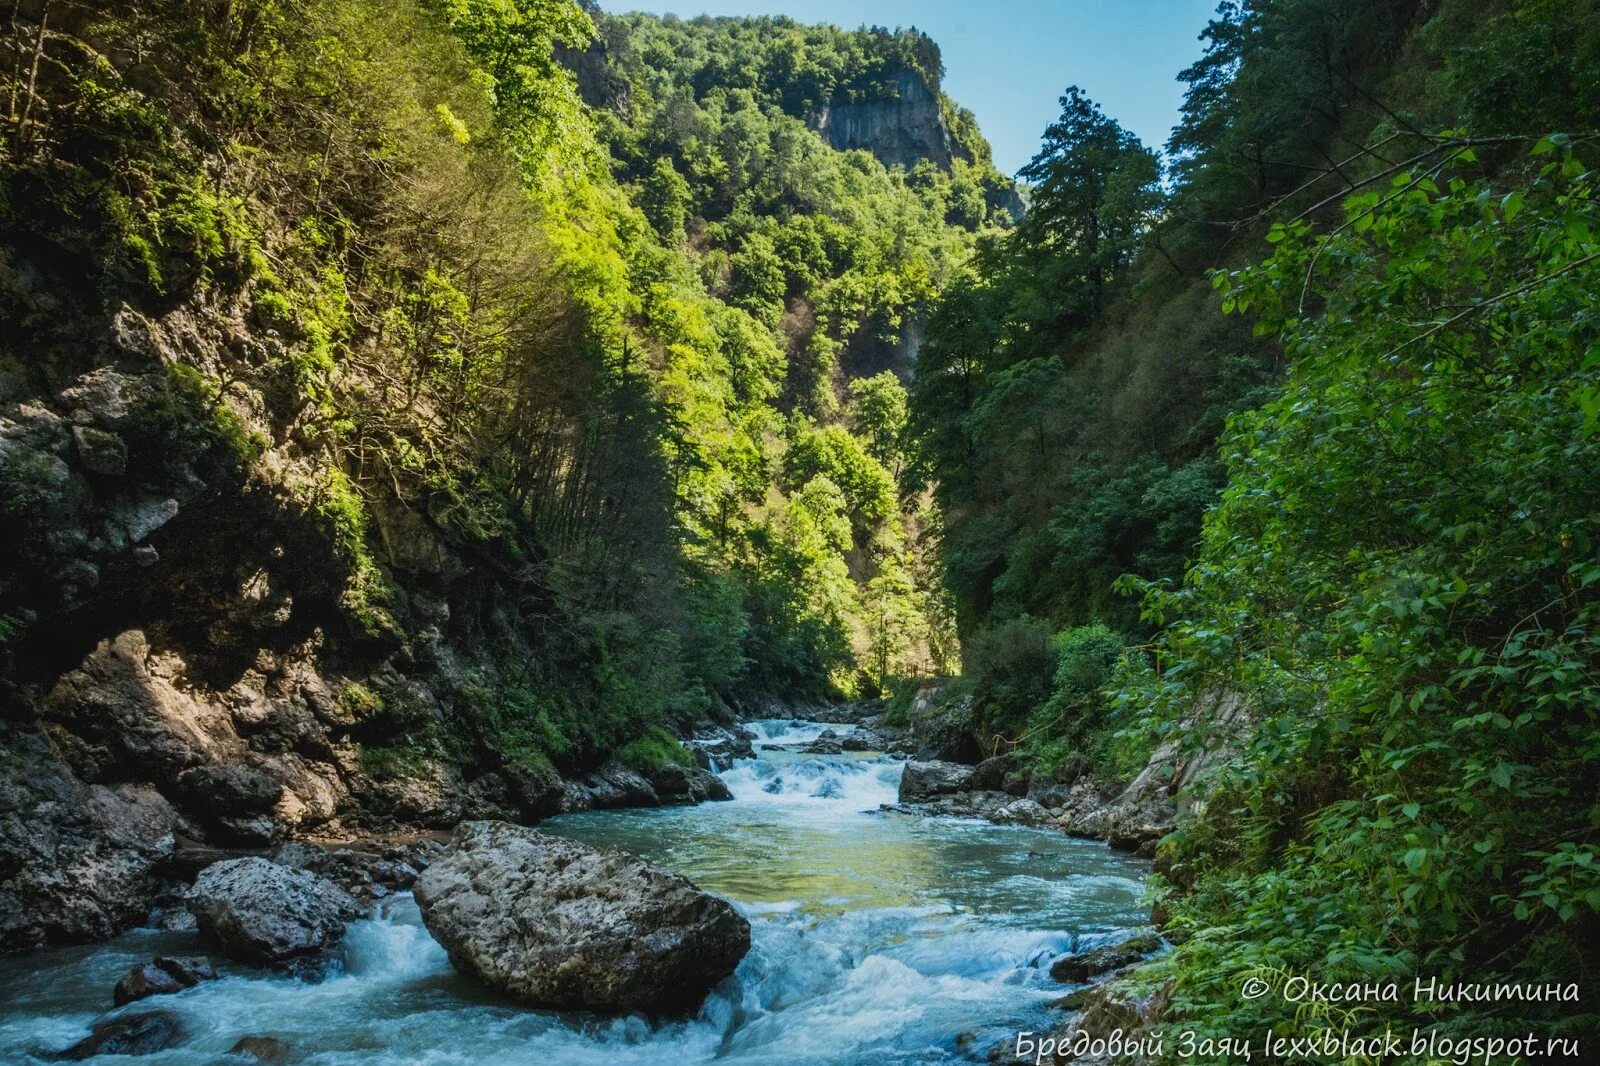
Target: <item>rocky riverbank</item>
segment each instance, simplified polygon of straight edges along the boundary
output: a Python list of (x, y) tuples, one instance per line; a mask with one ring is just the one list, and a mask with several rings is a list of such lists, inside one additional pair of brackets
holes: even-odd
[[(444, 831), (471, 817), (534, 823), (549, 815), (571, 811), (696, 803), (729, 798), (723, 783), (704, 767), (669, 764), (636, 770), (615, 760), (563, 776), (550, 764), (511, 764), (463, 783), (458, 769), (435, 759), (376, 770), (355, 745), (334, 740), (318, 709), (338, 706), (315, 676), (291, 694), (268, 700), (271, 722), (293, 718), (303, 732), (287, 751), (261, 734), (241, 733), (238, 715), (260, 705), (203, 695), (138, 633), (104, 643), (45, 697), (43, 719), (0, 722), (0, 931), (0, 953), (101, 940), (169, 914), (205, 865), (232, 857), (293, 855), (290, 866), (326, 867), (329, 854), (344, 854), (369, 882), (364, 889), (395, 889), (408, 879), (393, 872), (410, 860), (392, 853), (395, 836)], [(306, 842), (355, 841), (329, 852)]]

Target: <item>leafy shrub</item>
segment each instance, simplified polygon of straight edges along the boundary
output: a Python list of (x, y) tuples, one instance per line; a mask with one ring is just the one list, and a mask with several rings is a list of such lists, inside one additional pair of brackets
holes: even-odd
[(693, 756), (677, 739), (660, 727), (652, 727), (641, 736), (617, 749), (616, 757), (627, 766), (643, 772), (670, 764), (688, 767), (696, 765)]

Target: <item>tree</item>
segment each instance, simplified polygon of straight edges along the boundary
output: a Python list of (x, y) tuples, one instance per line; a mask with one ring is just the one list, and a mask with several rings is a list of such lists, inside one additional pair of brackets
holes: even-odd
[(646, 179), (640, 194), (640, 205), (658, 234), (670, 244), (682, 239), (692, 201), (692, 192), (687, 182), (675, 167), (670, 157), (664, 155), (657, 158), (650, 174)]
[(904, 438), (908, 416), (907, 393), (897, 377), (889, 370), (877, 375), (852, 381), (849, 386), (852, 408), (851, 414), (856, 432), (866, 438), (868, 451), (898, 479), (904, 454)]
[(1142, 236), (1162, 205), (1159, 159), (1073, 85), (1061, 98), (1061, 115), (1045, 132), (1043, 149), (1018, 173), (1034, 185), (1028, 214), (1020, 231), (1029, 253), (1049, 256), (1051, 281), (1062, 281), (1071, 288), (1059, 295), (1058, 325), (1078, 330), (1103, 309), (1107, 289), (1133, 260)]

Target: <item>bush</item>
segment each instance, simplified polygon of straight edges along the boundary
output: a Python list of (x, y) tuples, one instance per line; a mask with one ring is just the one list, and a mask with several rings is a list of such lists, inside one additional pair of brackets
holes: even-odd
[(688, 767), (696, 765), (692, 753), (677, 739), (660, 727), (653, 727), (642, 736), (616, 750), (615, 755), (624, 764), (642, 773), (670, 764)]

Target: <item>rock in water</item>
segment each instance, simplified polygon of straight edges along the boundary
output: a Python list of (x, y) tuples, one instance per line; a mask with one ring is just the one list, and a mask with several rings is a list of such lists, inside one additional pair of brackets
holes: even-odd
[(114, 1003), (119, 1006), (153, 995), (175, 993), (195, 985), (204, 980), (214, 980), (220, 977), (208, 959), (185, 957), (157, 957), (150, 963), (135, 965), (115, 986), (113, 996)]
[(295, 870), (256, 856), (219, 862), (204, 869), (184, 900), (202, 932), (230, 956), (249, 962), (274, 963), (320, 951), (336, 943), (343, 935), (346, 923), (362, 913), (354, 898), (331, 882), (303, 870)]
[(134, 966), (116, 985), (113, 994), (114, 1005), (121, 1006), (152, 995), (176, 993), (188, 987), (150, 962)]
[(56, 1057), (65, 1060), (82, 1060), (101, 1055), (145, 1055), (166, 1049), (183, 1038), (183, 1028), (178, 1016), (163, 1009), (121, 1016), (97, 1023), (92, 1028), (90, 1036), (59, 1053)]
[(898, 798), (901, 803), (927, 802), (937, 797), (964, 791), (971, 787), (973, 768), (962, 764), (939, 761), (912, 761), (905, 766), (900, 784)]
[(229, 1054), (254, 1059), (261, 1062), (278, 1063), (290, 1061), (293, 1055), (293, 1050), (290, 1045), (276, 1038), (267, 1036), (245, 1036), (238, 1041), (229, 1049)]
[(664, 804), (694, 804), (706, 801), (732, 800), (732, 796), (725, 783), (717, 775), (698, 767), (686, 767), (669, 763), (651, 770), (646, 777)]
[(449, 851), (418, 878), (413, 890), (428, 929), (444, 946), (457, 969), (528, 1005), (566, 1009), (662, 1011), (694, 1007), (716, 983), (731, 974), (750, 946), (750, 925), (728, 902), (700, 890), (689, 881), (622, 852), (601, 850), (503, 822), (470, 822), (458, 827)]
[(1134, 937), (1124, 942), (1057, 959), (1050, 969), (1051, 978), (1067, 983), (1083, 983), (1101, 974), (1132, 964), (1161, 948), (1160, 936), (1151, 934)]

